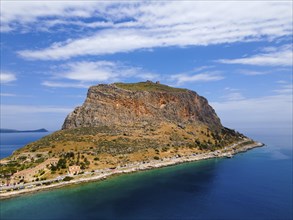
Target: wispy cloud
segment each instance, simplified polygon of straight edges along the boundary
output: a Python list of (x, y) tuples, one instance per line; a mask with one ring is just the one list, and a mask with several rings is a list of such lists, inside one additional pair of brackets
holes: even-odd
[(58, 88), (58, 87), (61, 88), (89, 88), (90, 85), (89, 84), (77, 83), (60, 82), (53, 81), (46, 81), (42, 82), (43, 87), (44, 86)]
[(91, 84), (95, 83), (108, 82), (106, 83), (122, 80), (130, 79), (151, 80), (159, 77), (159, 75), (154, 73), (149, 72), (139, 67), (135, 67), (124, 64), (120, 62), (101, 61), (97, 61), (93, 62), (81, 61), (83, 62), (72, 62), (59, 66), (60, 70), (55, 73), (53, 78), (56, 80), (47, 80), (42, 83), (42, 85), (50, 87), (57, 87), (88, 88)]
[(16, 76), (15, 75), (15, 74), (7, 72), (0, 72), (0, 83), (2, 84), (11, 82), (17, 80)]
[(284, 80), (279, 80), (277, 81), (276, 82), (276, 83), (281, 84), (287, 84), (288, 82)]
[(264, 70), (266, 71), (261, 71), (251, 70), (239, 69), (241, 70), (237, 70), (237, 74), (238, 73), (251, 76), (266, 75), (271, 73), (270, 71)]
[(273, 91), (281, 94), (293, 94), (293, 88), (292, 84), (284, 84), (286, 85), (282, 85), (281, 88), (280, 88)]
[[(246, 65), (267, 66), (292, 66), (293, 64), (293, 58), (292, 45), (284, 45), (284, 46), (277, 48), (275, 48), (271, 47), (269, 51), (262, 53), (254, 55), (250, 57), (235, 59), (224, 59), (218, 60), (218, 62), (228, 64), (241, 64)], [(248, 74), (253, 75), (257, 75), (261, 74), (261, 72), (257, 72), (253, 71), (255, 72), (247, 72)]]
[(17, 94), (7, 93), (0, 93), (0, 96), (3, 97), (15, 97), (16, 95)]
[(234, 101), (243, 100), (245, 99), (244, 95), (240, 92), (240, 89), (233, 88), (229, 87), (225, 87), (223, 93), (226, 95), (221, 96), (222, 99), (226, 101)]
[(221, 97), (228, 101), (234, 101), (243, 100), (246, 98), (239, 92), (231, 92), (226, 95), (225, 95)]
[(60, 74), (61, 77), (73, 80), (86, 81), (106, 81), (110, 79), (111, 78), (116, 78), (118, 75), (116, 64), (112, 62), (103, 61), (100, 61), (96, 62), (81, 62), (69, 63), (64, 67), (68, 70), (65, 72)]
[(219, 72), (215, 71), (210, 71), (212, 72), (206, 72), (194, 74), (185, 74), (187, 73), (171, 75), (170, 78), (171, 81), (175, 81), (177, 84), (181, 84), (189, 82), (201, 82), (218, 81), (224, 79), (224, 78)]
[(10, 97), (25, 98), (31, 98), (35, 96), (31, 95), (20, 93), (22, 94), (16, 93), (0, 93), (0, 96), (3, 97)]
[(74, 108), (65, 107), (47, 106), (41, 106), (23, 105), (5, 105), (5, 104), (0, 106), (1, 112), (1, 116), (6, 115), (11, 115), (23, 113), (25, 114), (30, 113), (28, 114), (41, 113), (69, 113)]
[(182, 73), (176, 73), (165, 76), (164, 75), (150, 72), (140, 67), (138, 67), (127, 65), (121, 62), (103, 61), (96, 61), (92, 62), (88, 61), (84, 61), (80, 62), (70, 62), (56, 67), (56, 71), (51, 78), (42, 82), (42, 86), (61, 88), (87, 88), (91, 85), (97, 83), (108, 83), (120, 81), (137, 80), (152, 80), (164, 82), (168, 84), (180, 85), (192, 82), (205, 82), (218, 81), (224, 79), (224, 76), (218, 71), (213, 70), (214, 66), (204, 66), (193, 68), (192, 70)]
[[(272, 40), (281, 37), (289, 37), (292, 33), (292, 2), (277, 3), (268, 1), (248, 2), (237, 2), (225, 1), (218, 5), (213, 2), (167, 1), (120, 2), (89, 2), (85, 3), (73, 2), (45, 2), (28, 2), (17, 4), (6, 2), (2, 3), (1, 20), (6, 31), (26, 29), (31, 26), (34, 31), (37, 26), (45, 26), (50, 28), (54, 31), (58, 31), (58, 25), (68, 27), (79, 26), (86, 30), (91, 27), (91, 34), (81, 38), (57, 42), (46, 48), (35, 50), (27, 50), (19, 51), (19, 55), (28, 59), (54, 60), (67, 59), (75, 56), (108, 54), (160, 47), (177, 46), (181, 47), (251, 41), (266, 39)], [(85, 22), (84, 18), (90, 17), (90, 21)]]
[(238, 91), (240, 90), (236, 88), (226, 87), (224, 89), (225, 91), (234, 92)]
[(284, 126), (292, 127), (292, 94), (280, 94), (271, 96), (267, 96), (256, 98), (248, 98), (240, 100), (228, 100), (221, 102), (211, 102), (211, 104), (215, 109), (217, 113), (220, 117), (222, 121), (225, 126), (230, 126), (236, 128), (242, 127), (243, 128), (258, 128), (284, 128)]
[[(1, 31), (3, 32), (12, 31), (18, 29), (29, 29), (31, 25), (35, 26), (38, 25), (42, 26), (46, 21), (51, 20), (52, 22), (60, 19), (66, 21), (66, 19), (74, 17), (85, 18), (89, 17), (95, 12), (94, 5), (98, 5), (94, 2), (87, 2), (86, 4), (82, 2), (73, 2), (61, 1), (55, 2), (45, 1), (37, 2), (25, 1), (21, 1), (16, 4), (12, 2), (6, 1), (1, 1)], [(101, 9), (105, 4), (101, 3), (100, 5)]]
[(68, 113), (70, 113), (73, 109), (73, 107), (52, 106), (36, 105), (13, 105), (1, 104), (0, 107), (1, 114), (0, 115), (0, 125), (2, 128), (25, 129), (34, 129), (38, 128), (43, 127), (50, 130), (54, 130), (59, 129), (64, 121), (64, 119)]

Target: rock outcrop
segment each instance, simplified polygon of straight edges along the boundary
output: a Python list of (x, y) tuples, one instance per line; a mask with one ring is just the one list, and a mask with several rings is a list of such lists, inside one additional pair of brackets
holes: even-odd
[(102, 84), (90, 87), (88, 91), (86, 99), (83, 105), (74, 109), (74, 111), (68, 115), (61, 129), (69, 129), (83, 127), (115, 126), (120, 128), (131, 129), (139, 127), (154, 126), (164, 122), (176, 124), (183, 127), (189, 124), (203, 124), (215, 131), (219, 131), (223, 128), (220, 121), (213, 108), (209, 105), (207, 100), (203, 97), (198, 95), (196, 92), (185, 89), (172, 88), (158, 83), (153, 83), (147, 80), (147, 82), (128, 84), (121, 83), (109, 84)]
[(83, 105), (74, 109), (67, 117), (61, 130), (52, 133), (15, 151), (10, 157), (2, 161), (0, 176), (11, 175), (19, 170), (21, 174), (37, 170), (44, 162), (57, 157), (59, 162), (50, 170), (34, 173), (34, 182), (41, 178), (52, 178), (68, 172), (68, 167), (77, 166), (88, 172), (95, 170), (112, 170), (127, 167), (132, 164), (148, 165), (156, 161), (184, 158), (196, 157), (197, 155), (212, 156), (218, 156), (220, 151), (227, 156), (227, 149), (240, 144), (253, 144), (253, 141), (248, 139), (243, 135), (233, 130), (223, 127), (213, 108), (208, 103), (205, 98), (190, 90), (174, 88), (162, 84), (149, 82), (128, 84), (124, 83), (117, 83), (108, 85), (104, 84), (90, 87), (85, 101)]

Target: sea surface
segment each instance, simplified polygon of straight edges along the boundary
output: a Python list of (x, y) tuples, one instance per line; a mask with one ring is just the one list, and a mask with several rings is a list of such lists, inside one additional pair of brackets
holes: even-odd
[(22, 133), (0, 133), (0, 159), (4, 158), (10, 155), (16, 150), (33, 141), (35, 141), (39, 139), (44, 136), (48, 135), (53, 132), (26, 132)]
[[(136, 220), (143, 219), (227, 219), (237, 220), (272, 219), (281, 220), (292, 219), (292, 135), (251, 134), (250, 137), (265, 143), (265, 147), (255, 149), (235, 156), (231, 159), (211, 159), (203, 161), (189, 163), (153, 170), (113, 177), (105, 181), (90, 183), (52, 190), (0, 201), (0, 220), (13, 219), (29, 220), (38, 219), (130, 219)], [(35, 133), (37, 134), (5, 134), (1, 139), (1, 157), (6, 156), (25, 143), (35, 140), (45, 134)]]

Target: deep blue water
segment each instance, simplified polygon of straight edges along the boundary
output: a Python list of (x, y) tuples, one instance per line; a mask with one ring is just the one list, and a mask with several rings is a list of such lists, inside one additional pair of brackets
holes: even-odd
[[(114, 177), (102, 182), (91, 183), (43, 192), (2, 201), (0, 202), (1, 220), (10, 219), (133, 219), (245, 219), (292, 219), (292, 136), (278, 135), (254, 135), (254, 138), (267, 144), (267, 147), (259, 148), (237, 155), (231, 159), (213, 159), (185, 164), (154, 170)], [(19, 139), (15, 136), (15, 140)]]
[(0, 133), (0, 159), (8, 156), (12, 154), (13, 151), (33, 141), (37, 140), (46, 135), (50, 134), (52, 132), (31, 132), (33, 133), (27, 132), (29, 133)]

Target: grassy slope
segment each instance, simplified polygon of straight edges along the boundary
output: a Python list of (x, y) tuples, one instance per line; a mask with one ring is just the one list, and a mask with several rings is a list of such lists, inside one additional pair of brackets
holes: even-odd
[[(224, 130), (219, 134), (213, 134), (205, 125), (199, 125), (195, 126), (191, 125), (181, 128), (176, 125), (166, 123), (157, 128), (152, 128), (136, 129), (128, 132), (128, 133), (120, 131), (114, 128), (105, 127), (85, 128), (80, 128), (58, 131), (39, 140), (31, 143), (18, 150), (11, 156), (9, 165), (3, 166), (1, 172), (6, 172), (7, 169), (13, 171), (26, 169), (35, 166), (48, 158), (54, 157), (61, 158), (65, 158), (67, 162), (67, 166), (77, 164), (81, 165), (83, 164), (86, 170), (109, 168), (137, 161), (148, 161), (157, 158), (161, 158), (172, 157), (178, 155), (191, 155), (189, 154), (213, 150), (226, 146), (239, 140), (239, 135), (230, 130)], [(53, 175), (58, 175), (66, 173), (66, 169), (61, 169), (54, 173), (47, 172), (43, 177), (49, 178)]]
[(177, 88), (170, 87), (166, 85), (153, 83), (151, 82), (140, 82), (138, 83), (115, 83), (116, 86), (123, 89), (133, 91), (156, 91), (175, 92), (185, 92), (189, 91), (187, 89)]

